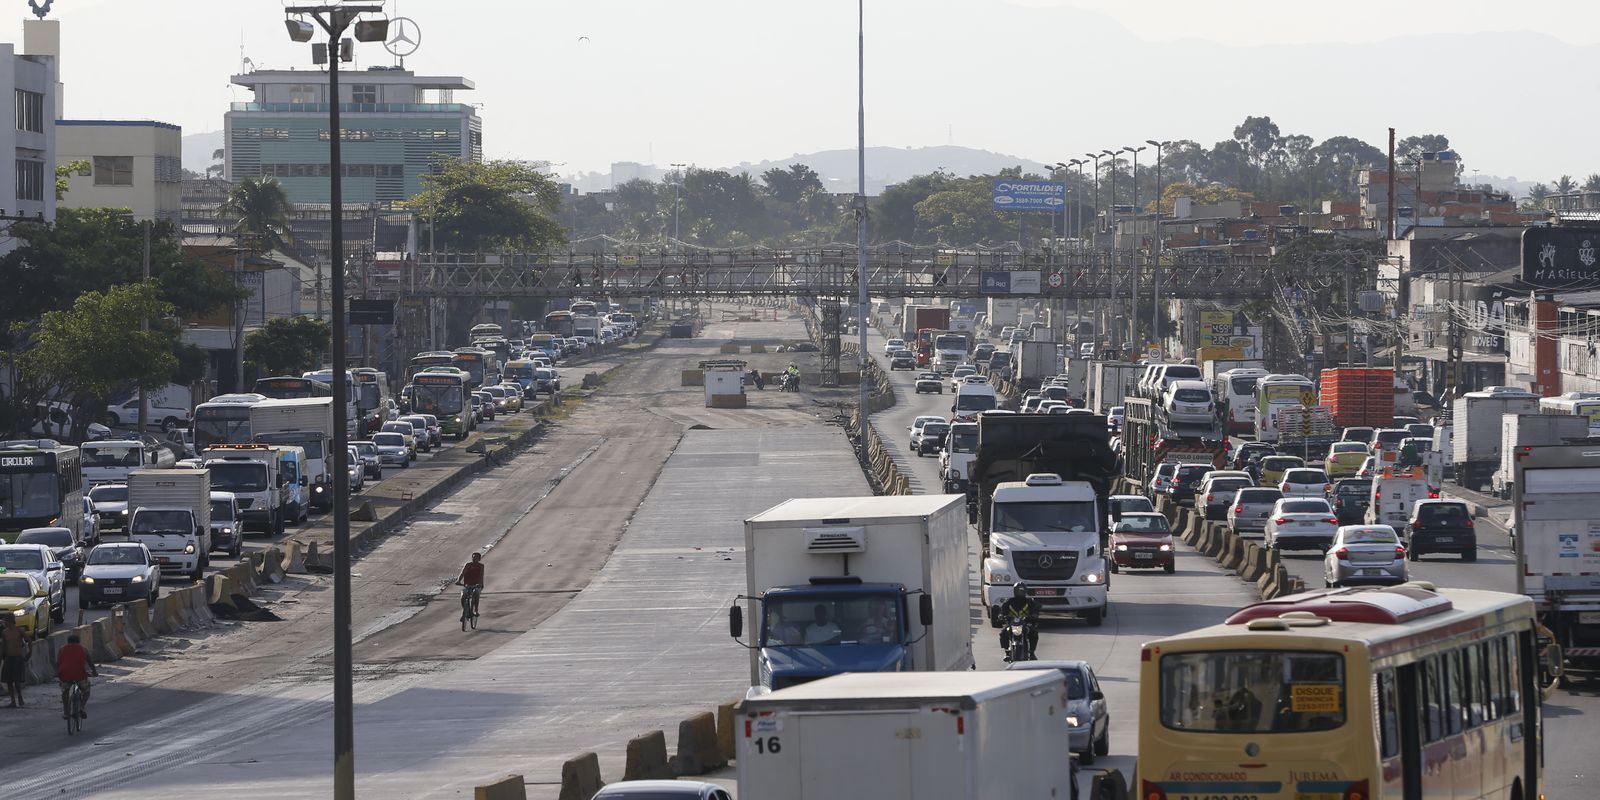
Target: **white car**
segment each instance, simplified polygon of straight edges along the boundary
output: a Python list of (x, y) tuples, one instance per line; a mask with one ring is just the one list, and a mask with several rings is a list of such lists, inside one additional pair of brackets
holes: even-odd
[(413, 457), (403, 435), (399, 433), (386, 431), (373, 434), (371, 440), (378, 450), (381, 464), (394, 464), (402, 468), (407, 468)]
[(958, 390), (965, 379), (969, 376), (976, 374), (976, 369), (967, 365), (958, 366), (952, 371), (950, 383), (953, 392)]
[(1332, 492), (1332, 485), (1323, 469), (1317, 468), (1300, 467), (1286, 470), (1278, 487), (1285, 497), (1308, 497), (1325, 498)]
[(65, 619), (66, 593), (66, 568), (48, 545), (40, 544), (0, 544), (0, 567), (6, 572), (28, 574), (41, 586), (47, 586), (53, 623), (63, 623)]
[(1264, 543), (1269, 549), (1284, 550), (1325, 550), (1334, 540), (1338, 525), (1333, 509), (1326, 499), (1309, 497), (1285, 497), (1275, 503), (1264, 528)]
[(896, 338), (888, 340), (886, 344), (884, 350), (885, 355), (890, 355), (893, 351), (901, 349), (906, 349), (906, 344), (903, 339)]
[(1278, 489), (1269, 487), (1249, 486), (1238, 490), (1228, 510), (1226, 519), (1229, 528), (1237, 535), (1262, 532), (1282, 495)]
[(942, 419), (927, 422), (911, 434), (910, 449), (919, 457), (931, 454), (937, 455), (942, 451), (945, 438), (950, 428), (950, 423)]
[(914, 419), (912, 423), (908, 428), (910, 435), (910, 447), (915, 451), (917, 443), (917, 438), (920, 434), (922, 426), (930, 422), (936, 422), (941, 423), (947, 421), (946, 417), (938, 415), (919, 415)]
[(1212, 392), (1202, 380), (1174, 380), (1167, 384), (1161, 401), (1162, 409), (1173, 423), (1206, 424), (1215, 421), (1216, 413)]
[(942, 378), (936, 373), (929, 372), (920, 374), (915, 382), (915, 392), (919, 394), (925, 392), (942, 394), (944, 390)]

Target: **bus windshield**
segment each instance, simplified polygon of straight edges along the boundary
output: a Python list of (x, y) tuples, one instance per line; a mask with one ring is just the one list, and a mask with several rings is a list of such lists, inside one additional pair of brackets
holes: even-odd
[(1341, 654), (1321, 652), (1237, 651), (1172, 653), (1160, 657), (1160, 713), (1162, 725), (1180, 731), (1231, 733), (1281, 733), (1327, 731), (1343, 726), (1346, 712), (1344, 662)]
[(16, 473), (0, 475), (0, 519), (22, 519), (54, 516), (60, 509), (57, 477), (54, 472), (38, 473)]
[(199, 450), (218, 444), (246, 444), (251, 442), (250, 433), (251, 429), (248, 406), (238, 406), (236, 412), (237, 418), (225, 417), (220, 413), (213, 413), (200, 416), (194, 422), (195, 447)]
[(440, 416), (452, 416), (462, 411), (462, 388), (458, 385), (413, 385), (413, 410), (419, 413)]
[(136, 445), (87, 444), (82, 447), (84, 457), (83, 466), (88, 467), (137, 467), (141, 465), (142, 448)]

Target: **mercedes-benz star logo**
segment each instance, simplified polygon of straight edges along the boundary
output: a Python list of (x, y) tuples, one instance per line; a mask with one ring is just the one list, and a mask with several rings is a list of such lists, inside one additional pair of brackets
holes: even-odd
[(1053, 557), (1047, 554), (1038, 555), (1037, 564), (1040, 569), (1050, 569), (1053, 565)]
[(397, 17), (390, 20), (389, 25), (391, 36), (383, 45), (391, 54), (402, 58), (413, 54), (420, 46), (420, 29), (414, 21), (405, 17)]

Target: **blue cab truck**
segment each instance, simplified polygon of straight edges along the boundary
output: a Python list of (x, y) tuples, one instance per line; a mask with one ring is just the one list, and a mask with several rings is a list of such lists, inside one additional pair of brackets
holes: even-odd
[[(973, 663), (969, 626), (969, 586), (964, 499), (958, 495), (792, 498), (745, 521), (747, 592), (730, 607), (730, 634), (750, 651), (752, 694), (760, 694), (832, 675), (849, 672), (968, 670)], [(750, 642), (743, 641), (746, 616), (750, 621)]]

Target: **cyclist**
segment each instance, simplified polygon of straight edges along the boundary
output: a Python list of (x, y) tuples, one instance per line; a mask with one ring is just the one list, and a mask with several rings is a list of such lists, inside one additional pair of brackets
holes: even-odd
[(1000, 643), (1003, 651), (1008, 651), (1010, 643), (1010, 631), (1008, 623), (1013, 620), (1021, 620), (1027, 640), (1027, 652), (1031, 659), (1036, 651), (1038, 639), (1037, 621), (1040, 609), (1028, 598), (1025, 585), (1020, 582), (1014, 584), (1012, 597), (999, 606), (999, 615), (1003, 626), (1000, 631)]
[(98, 670), (86, 648), (81, 645), (79, 635), (73, 634), (68, 637), (68, 643), (61, 648), (56, 657), (58, 678), (61, 686), (62, 696), (63, 718), (67, 718), (67, 706), (68, 694), (72, 685), (77, 685), (81, 692), (80, 718), (87, 718), (87, 706), (90, 694), (90, 676), (98, 677)]
[[(477, 614), (479, 597), (481, 594), (484, 582), (484, 566), (481, 561), (482, 555), (476, 552), (471, 555), (471, 560), (463, 567), (455, 583), (464, 587), (464, 592), (470, 595), (473, 615)], [(463, 609), (462, 621), (466, 621), (467, 611)]]

